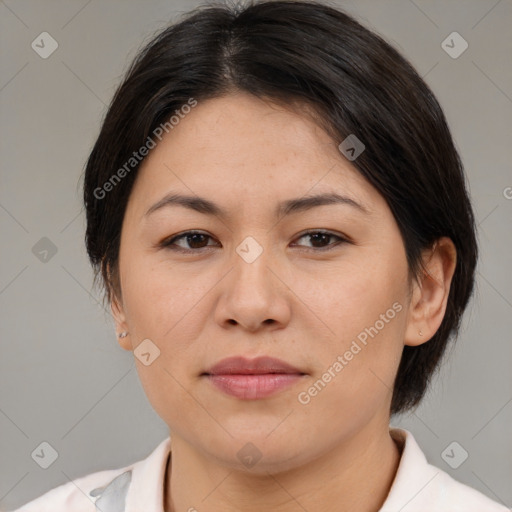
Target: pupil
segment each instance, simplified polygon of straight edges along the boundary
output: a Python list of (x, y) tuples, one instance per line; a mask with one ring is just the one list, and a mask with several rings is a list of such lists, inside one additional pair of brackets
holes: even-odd
[[(199, 248), (194, 246), (194, 242), (195, 244), (196, 242), (200, 244), (200, 240), (197, 239), (206, 235), (196, 233), (196, 234), (189, 235), (189, 245), (190, 245), (194, 248)], [(190, 242), (191, 238), (194, 241)]]
[[(204, 242), (205, 235), (201, 234), (191, 234), (193, 235), (188, 235), (188, 239), (189, 245), (194, 248), (201, 248), (201, 241)], [(328, 240), (330, 236), (329, 234), (319, 233), (315, 233), (317, 234), (310, 235), (313, 245), (313, 246), (317, 247), (318, 242), (320, 242), (320, 246)], [(196, 245), (194, 244), (199, 244), (199, 247)]]
[[(311, 235), (313, 244), (315, 247), (315, 240), (321, 242), (323, 238), (324, 243), (330, 236), (330, 235), (322, 233), (318, 233), (316, 234)], [(319, 239), (320, 237), (320, 241)]]

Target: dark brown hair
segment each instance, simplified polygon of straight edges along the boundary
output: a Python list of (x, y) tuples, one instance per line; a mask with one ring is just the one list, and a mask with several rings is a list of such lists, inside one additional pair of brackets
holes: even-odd
[(394, 385), (391, 413), (403, 412), (419, 403), (451, 337), (458, 332), (461, 318), (473, 291), (477, 251), (474, 217), (467, 191), (463, 169), (442, 111), (432, 92), (406, 59), (380, 37), (343, 12), (320, 2), (296, 1), (253, 1), (240, 8), (223, 5), (204, 5), (163, 30), (139, 52), (114, 96), (86, 165), (84, 180), (84, 197), (87, 219), (86, 246), (97, 279), (100, 273), (108, 300), (120, 295), (118, 260), (121, 228), (127, 203), (140, 163), (133, 161), (130, 169), (126, 165), (133, 153), (146, 144), (161, 124), (166, 122), (192, 99), (200, 101), (242, 91), (298, 108), (301, 104), (304, 113), (315, 112), (319, 123), (339, 143), (352, 133), (365, 144), (365, 149), (352, 164), (385, 197), (402, 235), (411, 277), (422, 271), (421, 252), (443, 236), (451, 238), (457, 250), (457, 262), (443, 322), (431, 340), (416, 347), (405, 346)]

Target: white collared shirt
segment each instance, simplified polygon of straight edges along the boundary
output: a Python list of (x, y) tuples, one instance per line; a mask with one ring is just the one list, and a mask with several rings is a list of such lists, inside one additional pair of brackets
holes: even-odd
[[(147, 458), (119, 469), (96, 472), (59, 486), (12, 512), (163, 512), (164, 478), (171, 447), (170, 436), (158, 445)], [(490, 499), (478, 491), (457, 481), (440, 469), (429, 464), (425, 456), (410, 432), (404, 429), (390, 428), (393, 439), (403, 446), (399, 467), (388, 495), (379, 512), (510, 512), (510, 509)]]

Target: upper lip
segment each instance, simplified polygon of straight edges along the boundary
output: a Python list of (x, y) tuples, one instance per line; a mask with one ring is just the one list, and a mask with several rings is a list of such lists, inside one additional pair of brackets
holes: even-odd
[(204, 373), (210, 375), (237, 374), (243, 374), (247, 375), (256, 374), (269, 374), (273, 373), (284, 374), (305, 374), (295, 367), (281, 360), (271, 357), (263, 356), (252, 359), (248, 359), (243, 357), (232, 357), (224, 359), (215, 364)]

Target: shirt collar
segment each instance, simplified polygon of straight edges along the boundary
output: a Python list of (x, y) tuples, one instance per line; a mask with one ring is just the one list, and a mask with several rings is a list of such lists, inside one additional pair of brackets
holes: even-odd
[[(399, 466), (392, 485), (387, 497), (379, 512), (396, 512), (404, 507), (421, 493), (440, 472), (438, 468), (430, 465), (421, 449), (410, 432), (404, 429), (390, 428), (390, 434), (401, 452)], [(147, 458), (134, 465), (131, 484), (126, 498), (126, 512), (140, 512), (140, 510), (150, 510), (156, 512), (164, 512), (163, 504), (164, 482), (167, 465), (171, 449), (171, 439), (167, 436), (154, 450)]]
[(126, 502), (126, 512), (139, 512), (142, 510), (146, 510), (154, 512), (164, 512), (163, 505), (164, 481), (168, 458), (171, 450), (171, 439), (167, 436), (154, 450), (149, 456), (138, 464), (134, 465), (133, 470), (132, 484), (129, 489)]
[[(429, 464), (424, 454), (411, 433), (404, 429), (394, 428), (390, 428), (390, 434), (393, 439), (401, 451), (401, 456), (398, 469), (387, 497), (379, 512), (395, 512), (398, 510), (404, 510), (408, 503), (414, 500), (414, 504), (418, 506), (418, 499), (423, 503), (421, 494), (441, 472), (441, 470)], [(425, 505), (429, 505), (426, 501)], [(424, 494), (429, 494), (428, 491)]]

